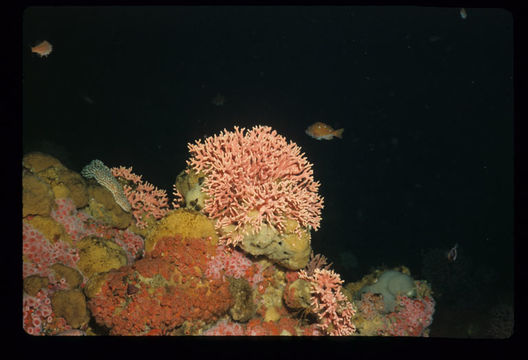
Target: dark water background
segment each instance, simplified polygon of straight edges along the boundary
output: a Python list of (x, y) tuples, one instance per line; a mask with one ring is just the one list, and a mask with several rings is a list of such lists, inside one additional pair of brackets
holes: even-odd
[[(385, 7), (161, 7), (61, 8), (30, 8), (25, 12), (23, 26), (23, 152), (39, 150), (53, 155), (76, 172), (93, 159), (99, 159), (109, 166), (130, 166), (146, 180), (171, 193), (172, 184), (188, 158), (186, 143), (238, 126), (268, 125), (302, 147), (313, 167), (325, 201), (320, 231), (311, 234), (313, 251), (325, 254), (346, 281), (356, 281), (375, 267), (407, 265), (414, 277), (431, 281), (438, 306), (431, 336), (478, 337), (490, 335), (494, 308), (501, 305), (512, 308), (513, 290), (513, 29), (511, 14), (501, 9), (468, 9), (468, 19), (462, 19), (457, 8)], [(345, 130), (343, 140), (318, 141), (305, 135), (304, 130), (317, 120)], [(31, 53), (30, 46), (47, 39), (55, 47), (49, 57), (43, 59)], [(457, 242), (460, 256), (454, 264), (448, 264), (444, 254)], [(219, 93), (227, 100), (221, 107), (210, 102)]]

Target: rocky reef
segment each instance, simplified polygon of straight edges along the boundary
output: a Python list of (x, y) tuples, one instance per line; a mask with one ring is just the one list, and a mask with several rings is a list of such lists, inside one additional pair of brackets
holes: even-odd
[[(326, 335), (333, 334), (426, 336), (435, 308), (428, 283), (412, 279), (406, 268), (378, 270), (357, 282), (345, 284), (319, 257), (312, 257), (310, 226), (301, 226), (294, 218), (284, 218), (280, 229), (264, 222), (257, 233), (243, 227), (217, 226), (216, 221), (204, 212), (209, 196), (203, 191), (205, 177), (198, 172), (186, 171), (179, 174), (175, 185), (176, 199), (157, 216), (139, 216), (133, 211), (146, 211), (141, 202), (148, 198), (143, 194), (133, 194), (143, 188), (152, 191), (153, 187), (125, 168), (113, 168), (112, 172), (127, 175), (115, 178), (122, 183), (131, 205), (130, 209), (118, 205), (110, 189), (67, 168), (57, 159), (42, 153), (30, 153), (23, 157), (23, 313), (24, 329), (31, 335)], [(236, 246), (221, 240), (227, 234), (238, 234), (242, 235)], [(124, 177), (135, 179), (136, 187), (127, 187)], [(167, 204), (162, 192), (158, 192), (157, 204)]]

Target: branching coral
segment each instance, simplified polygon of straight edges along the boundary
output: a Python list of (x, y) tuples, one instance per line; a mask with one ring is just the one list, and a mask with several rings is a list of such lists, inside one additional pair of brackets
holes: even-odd
[(303, 227), (310, 227), (317, 230), (321, 219), (320, 214), (323, 207), (323, 199), (318, 193), (319, 183), (313, 180), (312, 164), (308, 162), (297, 145), (292, 142), (288, 143), (285, 138), (279, 135), (268, 126), (256, 126), (248, 131), (235, 127), (233, 132), (225, 130), (218, 135), (206, 138), (203, 144), (200, 139), (193, 144), (188, 144), (191, 155), (188, 165), (197, 173), (203, 173), (206, 177), (202, 187), (208, 195), (204, 210), (209, 216), (217, 220), (217, 229), (231, 227), (221, 239), (224, 244), (235, 245), (241, 241), (244, 235), (238, 231), (247, 231), (248, 224), (257, 233), (265, 222), (282, 232), (287, 218), (295, 220)]

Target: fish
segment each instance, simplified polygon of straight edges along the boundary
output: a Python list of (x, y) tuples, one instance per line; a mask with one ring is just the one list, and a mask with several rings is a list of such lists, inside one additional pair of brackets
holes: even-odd
[(226, 100), (225, 96), (219, 93), (211, 100), (211, 102), (212, 104), (218, 106), (222, 106), (225, 104)]
[(53, 48), (52, 44), (45, 40), (35, 46), (31, 47), (31, 53), (35, 53), (41, 57), (46, 57), (52, 52)]
[(452, 263), (453, 262), (455, 261), (457, 257), (457, 253), (458, 243), (457, 243), (447, 252), (446, 257), (447, 255), (447, 260)]
[(93, 99), (90, 97), (86, 95), (81, 95), (82, 99), (87, 103), (91, 105), (95, 103)]
[(320, 122), (316, 122), (308, 127), (305, 132), (308, 135), (315, 139), (320, 140), (324, 139), (327, 140), (331, 140), (334, 136), (341, 139), (344, 128), (339, 129), (335, 130), (330, 126), (324, 123)]
[(461, 18), (465, 20), (467, 17), (467, 12), (465, 8), (460, 8), (459, 13)]

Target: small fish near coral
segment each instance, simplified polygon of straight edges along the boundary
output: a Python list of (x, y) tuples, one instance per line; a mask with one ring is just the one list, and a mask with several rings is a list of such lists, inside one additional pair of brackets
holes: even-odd
[(324, 123), (320, 122), (316, 122), (308, 127), (305, 132), (308, 135), (318, 140), (323, 140), (321, 139), (330, 140), (334, 138), (332, 137), (342, 138), (342, 134), (344, 130), (344, 128), (339, 129), (335, 130), (330, 126)]
[(31, 47), (31, 52), (36, 54), (40, 56), (41, 57), (46, 57), (52, 52), (53, 48), (52, 44), (45, 40), (45, 41), (40, 42), (38, 45)]
[(458, 243), (457, 243), (447, 252), (446, 256), (448, 261), (451, 263), (455, 261), (457, 257), (457, 253)]
[(463, 20), (467, 19), (467, 12), (465, 8), (460, 8), (459, 10), (459, 14), (460, 16)]

